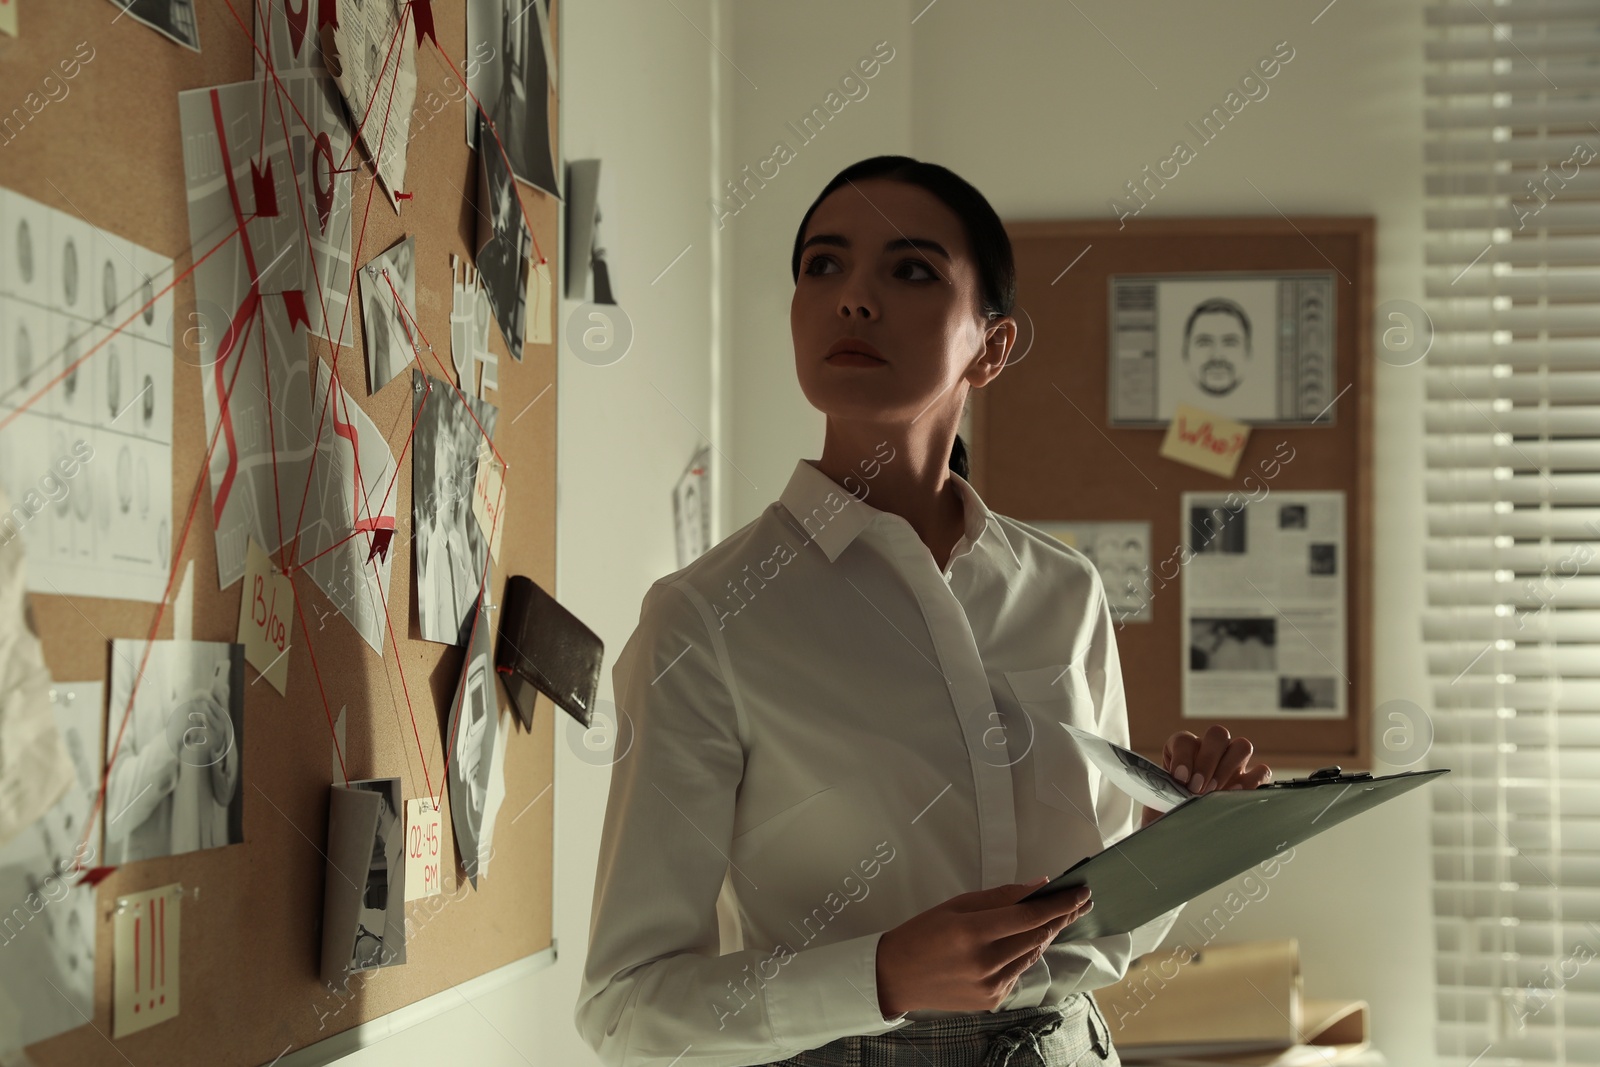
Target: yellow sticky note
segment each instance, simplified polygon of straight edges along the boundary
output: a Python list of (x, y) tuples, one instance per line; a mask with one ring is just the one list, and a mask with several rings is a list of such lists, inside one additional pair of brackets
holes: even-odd
[(410, 901), (439, 894), (442, 890), (441, 860), (442, 848), (442, 823), (439, 804), (431, 797), (407, 800), (406, 868), (405, 875), (405, 901)]
[(247, 544), (247, 566), (243, 581), (238, 627), (238, 641), (244, 645), (246, 660), (282, 695), (286, 695), (287, 675), (290, 645), (289, 634), (294, 601), (293, 584), (287, 576), (277, 572), (270, 558), (252, 538)]
[(18, 36), (18, 0), (0, 0), (0, 31), (14, 37)]
[(504, 467), (495, 455), (485, 447), (480, 453), (473, 494), (473, 513), (485, 535), (489, 538), (491, 555), (497, 563), (499, 550), (505, 519), (503, 505), (505, 497), (504, 476)]
[(1251, 430), (1247, 425), (1180, 402), (1173, 416), (1159, 454), (1164, 457), (1228, 478), (1233, 477)]
[(181, 885), (174, 884), (117, 898), (114, 916), (114, 978), (113, 1037), (118, 1039), (175, 1017), (179, 1014), (179, 940), (182, 890)]

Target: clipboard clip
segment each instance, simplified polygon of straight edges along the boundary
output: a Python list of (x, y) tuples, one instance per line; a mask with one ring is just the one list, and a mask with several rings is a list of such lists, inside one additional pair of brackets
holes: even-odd
[(1282, 787), (1288, 788), (1337, 782), (1371, 781), (1373, 776), (1370, 772), (1356, 772), (1345, 774), (1340, 766), (1334, 765), (1318, 769), (1305, 778), (1293, 779), (1270, 783), (1262, 788)]

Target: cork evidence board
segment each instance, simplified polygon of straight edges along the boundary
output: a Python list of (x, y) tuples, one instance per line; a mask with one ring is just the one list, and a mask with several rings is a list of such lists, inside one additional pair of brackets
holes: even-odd
[[(448, 798), (443, 807), (443, 893), (405, 905), (410, 927), (405, 964), (367, 972), (334, 991), (318, 979), (330, 786), (337, 776), (330, 721), (345, 712), (344, 773), (351, 779), (397, 776), (407, 800), (442, 792), (445, 728), (465, 649), (420, 639), (412, 546), (411, 372), (369, 394), (359, 301), (352, 297), (342, 345), (311, 337), (309, 358), (333, 367), (349, 398), (380, 428), (397, 463), (386, 624), (379, 656), (304, 570), (290, 571), (298, 610), (289, 620), (287, 694), (282, 696), (245, 667), (242, 843), (121, 865), (97, 887), (93, 1020), (26, 1050), (38, 1067), (88, 1067), (128, 1063), (255, 1065), (379, 1017), (552, 946), (553, 762), (550, 704), (541, 699), (533, 731), (513, 730), (505, 757), (506, 790), (489, 875), (470, 888), (454, 846)], [(192, 269), (207, 250), (192, 249), (178, 93), (258, 78), (250, 29), (259, 12), (246, 0), (171, 4), (196, 16), (202, 50), (185, 49), (105, 0), (23, 4), (19, 38), (0, 37), (0, 79), (9, 98), (39, 86), (20, 132), (13, 122), (0, 149), (0, 186), (173, 260), (172, 317), (171, 566), (162, 603), (34, 592), (31, 607), (53, 680), (110, 682), (112, 639), (171, 639), (182, 574), (193, 564), (192, 636), (195, 641), (236, 642), (244, 580), (220, 588), (196, 329), (216, 328), (196, 305)], [(452, 254), (472, 263), (477, 230), (477, 155), (464, 141), (470, 102), (457, 77), (468, 54), (464, 3), (406, 4), (407, 16), (432, 14), (434, 35), (415, 49), (417, 91), (399, 211), (374, 184), (369, 154), (350, 154), (354, 264), (359, 268), (407, 235), (415, 240), (415, 324), (432, 349), (418, 355), (447, 397), (451, 347)], [(496, 602), (509, 574), (524, 574), (551, 590), (555, 571), (555, 344), (528, 343), (520, 361), (511, 360), (497, 327), (488, 344), (498, 356), (498, 388), (485, 396), (500, 411), (494, 443), (507, 462), (503, 544), (487, 581)], [(177, 1018), (113, 1041), (113, 905), (119, 896), (181, 884), (180, 1011)], [(558, 198), (520, 181), (516, 187), (539, 256), (557, 279)], [(557, 145), (555, 83), (548, 90), (552, 145)], [(273, 560), (295, 560), (292, 541)], [(352, 18), (351, 0), (340, 0), (338, 15)], [(77, 57), (69, 80), (60, 64)], [(318, 0), (300, 0), (300, 16)]]
[[(1150, 566), (1143, 579), (1147, 620), (1114, 615), (1134, 749), (1157, 761), (1167, 736), (1184, 729), (1201, 736), (1212, 721), (1253, 742), (1257, 759), (1284, 768), (1313, 768), (1336, 763), (1347, 769), (1370, 769), (1372, 536), (1371, 334), (1374, 221), (1371, 217), (1270, 217), (1008, 221), (1016, 261), (1022, 334), (1003, 374), (972, 396), (972, 473), (989, 506), (1027, 523), (1148, 521)], [(1232, 479), (1160, 456), (1166, 425), (1112, 425), (1111, 332), (1113, 277), (1221, 272), (1331, 272), (1334, 308), (1334, 371), (1326, 413), (1316, 420), (1249, 421), (1251, 432)], [(1236, 494), (1246, 507), (1296, 493), (1333, 490), (1344, 493), (1345, 665), (1340, 679), (1348, 712), (1343, 718), (1183, 717), (1183, 678), (1189, 641), (1181, 597), (1187, 532), (1179, 518), (1183, 493)]]

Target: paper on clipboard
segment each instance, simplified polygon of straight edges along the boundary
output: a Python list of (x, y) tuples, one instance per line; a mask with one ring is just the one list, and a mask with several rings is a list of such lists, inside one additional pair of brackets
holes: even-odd
[(1163, 768), (1142, 756), (1090, 732), (1066, 723), (1059, 723), (1069, 734), (1083, 755), (1098, 768), (1112, 785), (1146, 806), (1164, 813), (1193, 797), (1187, 788), (1179, 784)]

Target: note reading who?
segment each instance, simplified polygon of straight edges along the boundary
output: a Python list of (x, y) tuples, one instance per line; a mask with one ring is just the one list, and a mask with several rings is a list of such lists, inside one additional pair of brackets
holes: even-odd
[(1160, 450), (1161, 456), (1228, 478), (1233, 476), (1250, 433), (1248, 425), (1180, 402), (1176, 408)]

